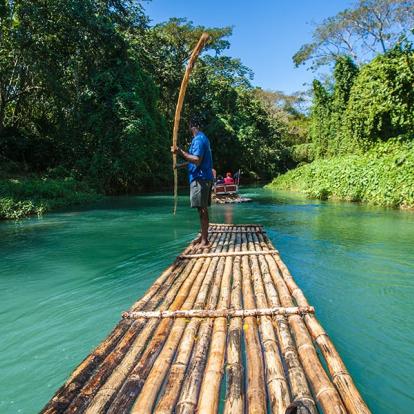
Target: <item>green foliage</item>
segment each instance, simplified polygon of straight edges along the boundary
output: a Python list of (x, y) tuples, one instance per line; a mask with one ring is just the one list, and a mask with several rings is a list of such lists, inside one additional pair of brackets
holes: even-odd
[(246, 171), (261, 178), (267, 178), (280, 171), (286, 170), (285, 160), (286, 160), (285, 148), (281, 140), (282, 132), (282, 126), (278, 119), (271, 116), (262, 102), (254, 96), (250, 90), (240, 90), (238, 96), (237, 105), (234, 117), (234, 121), (238, 130), (238, 134), (241, 147), (241, 151), (238, 158), (240, 161), (240, 167)]
[(332, 103), (333, 111), (337, 113), (343, 113), (346, 109), (348, 101), (350, 96), (351, 90), (354, 80), (358, 73), (358, 68), (349, 56), (344, 56), (338, 58), (335, 65), (334, 72), (335, 86), (333, 94), (333, 101)]
[(366, 153), (362, 155), (350, 155), (326, 159), (319, 159), (310, 164), (302, 166), (276, 178), (269, 186), (269, 188), (291, 190), (303, 192), (309, 197), (323, 199), (334, 198), (352, 201), (361, 201), (379, 205), (391, 207), (414, 208), (414, 142), (409, 139), (394, 139), (387, 142), (377, 144)]
[[(310, 143), (293, 146), (293, 158), (298, 164), (314, 161), (275, 179), (273, 186), (277, 188), (294, 189), (305, 192), (308, 196), (324, 199), (332, 197), (354, 201), (365, 201), (386, 206), (414, 207), (413, 145), (414, 141), (414, 51), (409, 39), (410, 28), (414, 22), (414, 2), (391, 0), (360, 0), (358, 5), (326, 20), (315, 29), (313, 44), (304, 45), (294, 58), (297, 65), (312, 59), (315, 65), (335, 62), (333, 74), (334, 82), (332, 88), (324, 87), (320, 81), (315, 80), (313, 84), (313, 100), (310, 119)], [(354, 60), (361, 60), (361, 52), (369, 46), (372, 53), (379, 50), (385, 52), (364, 65), (356, 66)]]
[(365, 148), (377, 140), (386, 140), (401, 134), (414, 133), (414, 51), (396, 49), (387, 54), (378, 56), (371, 62), (362, 68), (352, 89), (345, 119), (345, 135), (352, 144), (361, 146)]
[(334, 70), (334, 77), (335, 83), (332, 96), (331, 109), (331, 118), (329, 119), (330, 131), (329, 133), (330, 137), (326, 150), (326, 156), (332, 156), (349, 152), (349, 142), (344, 131), (344, 116), (347, 108), (352, 86), (358, 74), (358, 69), (351, 58), (345, 56), (337, 59)]
[(151, 78), (144, 72), (137, 59), (133, 56), (125, 34), (125, 29), (138, 35), (146, 28), (146, 20), (139, 6), (133, 6), (131, 1), (75, 0), (56, 0), (40, 3), (36, 1), (23, 1), (7, 2), (9, 9), (2, 39), (0, 57), (5, 64), (0, 71), (0, 90), (4, 91), (1, 101), (0, 114), (1, 147), (4, 155), (13, 160), (27, 163), (32, 169), (41, 171), (61, 164), (74, 171), (78, 178), (87, 177), (97, 189), (110, 193), (121, 191), (130, 191), (140, 187), (157, 176), (158, 170), (148, 157), (151, 150), (166, 143), (166, 129), (157, 108), (157, 90)]
[(299, 144), (292, 147), (292, 156), (294, 161), (298, 164), (309, 163), (313, 161), (316, 157), (315, 156), (315, 145), (312, 143), (305, 143), (303, 144)]
[(414, 53), (410, 45), (405, 48), (398, 47), (384, 55), (380, 55), (359, 70), (350, 58), (344, 57), (338, 58), (334, 71), (334, 85), (332, 93), (328, 92), (319, 81), (314, 81), (314, 95), (311, 116), (310, 138), (315, 148), (315, 156), (320, 158), (352, 153), (361, 153), (378, 140), (386, 140), (399, 135), (412, 133), (414, 129), (414, 90), (412, 86), (414, 82)]
[[(244, 173), (261, 179), (286, 170), (290, 160), (290, 154), (286, 147), (305, 131), (305, 122), (301, 122), (291, 103), (277, 114), (272, 106), (259, 96), (251, 84), (252, 73), (240, 60), (223, 55), (229, 44), (232, 29), (196, 26), (190, 21), (175, 18), (151, 28), (140, 2), (129, 0), (52, 0), (41, 2), (34, 0), (2, 0), (0, 4), (0, 157), (0, 177), (45, 176), (61, 178), (70, 176), (89, 185), (100, 193), (113, 194), (134, 192), (171, 182), (170, 146), (175, 107), (182, 78), (190, 53), (203, 31), (208, 31), (211, 39), (197, 62), (191, 77), (182, 114), (179, 143), (185, 147), (191, 138), (187, 127), (189, 116), (196, 114), (205, 120), (204, 129), (212, 143), (215, 166), (218, 171), (242, 169)], [(4, 194), (6, 210), (14, 205), (17, 211), (32, 212), (53, 206), (49, 199), (46, 207), (37, 200), (15, 199), (15, 189), (7, 187), (10, 192)], [(291, 119), (298, 120), (296, 130), (288, 126)], [(290, 119), (279, 116), (289, 113)], [(11, 167), (22, 166), (22, 171)], [(302, 143), (301, 136), (295, 143)]]
[[(195, 72), (200, 71), (206, 81), (207, 72), (215, 73), (231, 82), (235, 74), (243, 78), (247, 70), (239, 61), (225, 57), (217, 58), (225, 49), (229, 47), (229, 42), (226, 38), (231, 35), (231, 28), (227, 27), (221, 28), (216, 28), (200, 26), (194, 26), (192, 22), (185, 19), (172, 18), (166, 22), (154, 26), (145, 31), (143, 35), (133, 35), (129, 37), (133, 53), (157, 86), (159, 91), (159, 97), (158, 108), (167, 121), (168, 131), (172, 131), (176, 103), (186, 63), (193, 49), (203, 31), (208, 31), (210, 39), (203, 52), (214, 52), (216, 56), (201, 56), (198, 61), (191, 76), (191, 83), (194, 84)], [(198, 90), (190, 85), (186, 98), (186, 104), (183, 115), (183, 121), (188, 120), (188, 101), (196, 94), (211, 98), (205, 90)], [(188, 134), (188, 128), (181, 128), (181, 138)], [(206, 68), (200, 70), (200, 66)]]
[(160, 109), (168, 121), (168, 126), (171, 131), (178, 93), (184, 70), (184, 64), (201, 33), (206, 30), (212, 38), (207, 47), (207, 52), (200, 57), (192, 73), (181, 118), (179, 144), (184, 147), (188, 146), (191, 139), (187, 127), (190, 116), (195, 114), (202, 118), (204, 130), (212, 143), (214, 167), (221, 174), (228, 170), (234, 171), (240, 168), (245, 175), (262, 178), (270, 177), (274, 173), (285, 169), (287, 155), (282, 144), (282, 122), (276, 118), (267, 103), (256, 95), (256, 91), (251, 84), (252, 72), (237, 59), (221, 55), (230, 44), (226, 39), (231, 33), (231, 28), (208, 28), (196, 26), (184, 19), (170, 19), (168, 22), (154, 26), (147, 35), (148, 48), (154, 52), (142, 57), (161, 90)]
[(60, 180), (52, 179), (12, 179), (8, 180), (0, 180), (0, 219), (17, 219), (26, 216), (35, 214), (40, 215), (50, 210), (88, 202), (92, 201), (98, 198), (97, 194), (84, 183), (71, 179)]
[(310, 137), (315, 158), (327, 157), (349, 152), (349, 143), (344, 133), (343, 121), (351, 92), (352, 86), (358, 74), (358, 69), (351, 58), (344, 56), (337, 59), (334, 69), (334, 86), (332, 92), (328, 91), (326, 87), (318, 80), (313, 81), (313, 103), (311, 109), (310, 132)]
[(35, 205), (32, 201), (16, 201), (15, 199), (6, 197), (2, 197), (0, 200), (0, 220), (9, 219), (19, 219), (28, 216), (32, 215), (36, 215), (40, 216), (44, 213), (46, 209), (43, 204), (39, 204)]
[(310, 136), (311, 141), (314, 145), (315, 149), (315, 156), (319, 157), (323, 156), (327, 153), (327, 149), (329, 145), (331, 130), (330, 123), (332, 108), (332, 98), (320, 81), (314, 79), (313, 84), (313, 104), (311, 109)]

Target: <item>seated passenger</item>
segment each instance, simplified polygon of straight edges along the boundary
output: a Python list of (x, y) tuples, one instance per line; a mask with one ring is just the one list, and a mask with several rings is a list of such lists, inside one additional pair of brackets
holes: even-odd
[(232, 178), (232, 174), (229, 172), (228, 171), (224, 180), (224, 183), (227, 185), (234, 184), (234, 179)]
[(224, 184), (224, 180), (222, 176), (220, 174), (217, 178), (216, 184)]

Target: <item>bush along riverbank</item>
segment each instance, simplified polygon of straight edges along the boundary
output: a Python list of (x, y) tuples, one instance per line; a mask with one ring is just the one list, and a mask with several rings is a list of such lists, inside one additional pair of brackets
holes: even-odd
[(31, 215), (41, 215), (49, 211), (70, 206), (82, 204), (93, 201), (101, 197), (86, 184), (78, 181), (72, 178), (60, 179), (38, 178), (20, 178), (18, 179), (0, 179), (0, 220), (9, 219), (17, 219)]
[(414, 142), (400, 139), (393, 139), (386, 142), (377, 144), (364, 154), (360, 155), (348, 155), (316, 160), (312, 163), (301, 166), (276, 178), (267, 187), (267, 188), (297, 191), (304, 193), (310, 198), (327, 199), (332, 198), (350, 201), (363, 202), (389, 207), (414, 208)]

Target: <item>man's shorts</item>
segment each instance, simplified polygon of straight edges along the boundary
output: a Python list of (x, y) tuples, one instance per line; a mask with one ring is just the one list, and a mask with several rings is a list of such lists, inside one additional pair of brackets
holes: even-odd
[(191, 207), (198, 208), (206, 208), (211, 205), (212, 181), (200, 180), (193, 180), (190, 185), (190, 199)]

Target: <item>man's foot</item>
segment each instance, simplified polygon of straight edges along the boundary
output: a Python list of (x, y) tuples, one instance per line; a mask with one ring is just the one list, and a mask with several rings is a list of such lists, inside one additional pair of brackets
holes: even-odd
[(203, 240), (203, 238), (200, 242), (199, 246), (202, 247), (209, 247), (210, 245), (209, 241), (207, 240)]
[(194, 245), (198, 245), (201, 241), (201, 235), (191, 243)]

